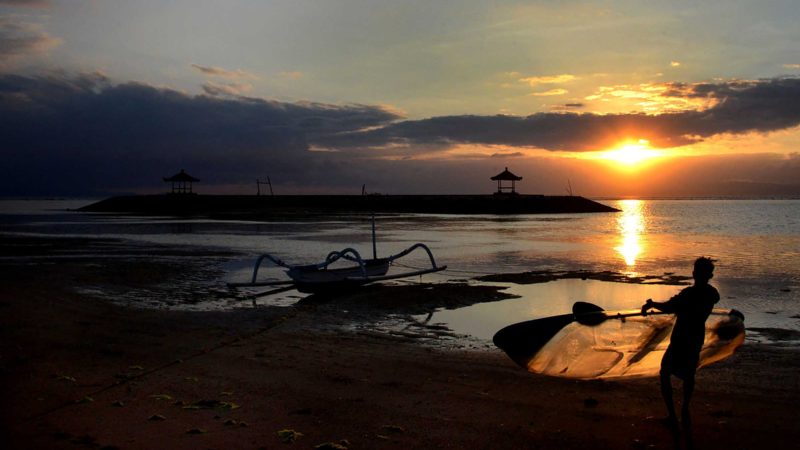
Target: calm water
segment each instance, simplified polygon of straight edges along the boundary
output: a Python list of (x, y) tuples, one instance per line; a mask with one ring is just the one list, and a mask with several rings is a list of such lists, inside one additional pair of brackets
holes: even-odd
[[(701, 254), (718, 259), (715, 283), (722, 296), (721, 306), (741, 309), (747, 316), (747, 326), (800, 329), (800, 200), (611, 200), (603, 202), (621, 209), (622, 213), (496, 216), (386, 215), (377, 217), (379, 256), (395, 253), (417, 242), (426, 242), (440, 263), (450, 266), (447, 272), (425, 276), (430, 281), (468, 279), (481, 274), (535, 270), (610, 270), (643, 275), (658, 275), (668, 272), (690, 275), (692, 261)], [(0, 232), (31, 235), (98, 236), (128, 239), (148, 243), (171, 244), (221, 248), (244, 253), (227, 265), (226, 281), (247, 279), (253, 259), (262, 252), (271, 252), (291, 263), (318, 262), (330, 251), (353, 246), (366, 255), (371, 255), (370, 222), (361, 216), (340, 216), (321, 222), (304, 220), (251, 222), (104, 216), (63, 211), (91, 203), (84, 200), (19, 201), (1, 200), (0, 205)], [(521, 320), (566, 312), (574, 300), (588, 300), (610, 309), (636, 307), (646, 298), (663, 299), (679, 291), (680, 286), (644, 286), (593, 281), (563, 280), (536, 285), (505, 285), (524, 298), (435, 313), (433, 321), (446, 323), (456, 331), (486, 339), (501, 326)], [(426, 255), (421, 253), (401, 261), (415, 267), (426, 266)], [(266, 275), (281, 278), (281, 272), (268, 268)], [(296, 296), (264, 300), (280, 302)]]

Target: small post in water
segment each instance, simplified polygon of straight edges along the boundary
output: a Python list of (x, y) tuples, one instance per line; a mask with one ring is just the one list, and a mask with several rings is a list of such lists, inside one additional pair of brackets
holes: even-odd
[(373, 259), (377, 259), (376, 241), (375, 220), (375, 215), (376, 214), (372, 213), (372, 234), (373, 254)]

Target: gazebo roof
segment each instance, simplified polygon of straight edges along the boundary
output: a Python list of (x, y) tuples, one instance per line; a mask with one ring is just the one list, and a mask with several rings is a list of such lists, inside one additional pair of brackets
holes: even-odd
[(502, 180), (517, 181), (522, 180), (522, 177), (517, 176), (509, 171), (507, 167), (506, 167), (504, 171), (495, 176), (491, 177), (490, 179), (494, 181), (498, 180)]
[(164, 178), (164, 182), (199, 182), (200, 180), (191, 176), (181, 169), (181, 171), (173, 176), (168, 178)]

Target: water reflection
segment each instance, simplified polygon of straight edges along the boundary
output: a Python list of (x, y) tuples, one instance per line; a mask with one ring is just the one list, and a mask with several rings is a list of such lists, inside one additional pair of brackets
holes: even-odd
[(531, 319), (569, 313), (575, 301), (588, 301), (609, 310), (638, 308), (647, 298), (666, 299), (676, 294), (682, 286), (623, 283), (617, 283), (593, 280), (563, 279), (550, 282), (524, 285), (509, 283), (491, 283), (507, 286), (505, 292), (519, 297), (501, 301), (475, 304), (471, 306), (452, 310), (442, 309), (435, 311), (432, 318), (428, 319), (425, 315), (415, 316), (418, 321), (426, 320), (434, 324), (445, 324), (457, 334), (469, 335), (489, 342), (496, 331), (513, 323)]
[(619, 204), (622, 210), (622, 214), (618, 219), (618, 227), (621, 237), (621, 242), (615, 249), (622, 257), (630, 270), (634, 269), (636, 262), (638, 256), (642, 253), (644, 245), (641, 239), (641, 235), (645, 232), (644, 203), (642, 200), (622, 200)]

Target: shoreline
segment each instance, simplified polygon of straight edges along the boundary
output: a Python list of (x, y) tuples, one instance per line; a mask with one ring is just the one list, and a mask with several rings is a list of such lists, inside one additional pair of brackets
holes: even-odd
[[(359, 330), (343, 331), (339, 325), (357, 316), (374, 317), (377, 311), (358, 307), (366, 296), (381, 299), (369, 307), (390, 311), (416, 300), (431, 286), (361, 290), (338, 302), (306, 302), (290, 307), (262, 307), (219, 312), (194, 312), (124, 307), (74, 291), (76, 286), (103, 283), (147, 289), (169, 296), (168, 285), (194, 282), (186, 277), (198, 268), (192, 264), (167, 270), (164, 263), (137, 260), (70, 257), (76, 249), (100, 240), (32, 239), (0, 239), (7, 254), (42, 256), (34, 262), (1, 261), (0, 287), (0, 367), (4, 401), (0, 439), (5, 448), (278, 448), (311, 448), (322, 443), (347, 441), (350, 448), (673, 448), (669, 432), (655, 419), (664, 415), (656, 378), (610, 382), (567, 380), (534, 375), (521, 370), (499, 350), (446, 350), (420, 344), (418, 338)], [(792, 448), (800, 437), (800, 428), (791, 419), (800, 401), (800, 359), (796, 350), (747, 342), (732, 358), (699, 371), (696, 396), (693, 404), (694, 440), (698, 448)], [(458, 302), (466, 295), (491, 297), (500, 293), (490, 290), (468, 293), (461, 288), (447, 285), (432, 289), (432, 297), (448, 296)], [(165, 247), (154, 251), (180, 256), (194, 252), (212, 260), (226, 255)], [(277, 434), (284, 429), (303, 433), (293, 444), (283, 444)], [(122, 254), (134, 251), (123, 244), (104, 246)]]

